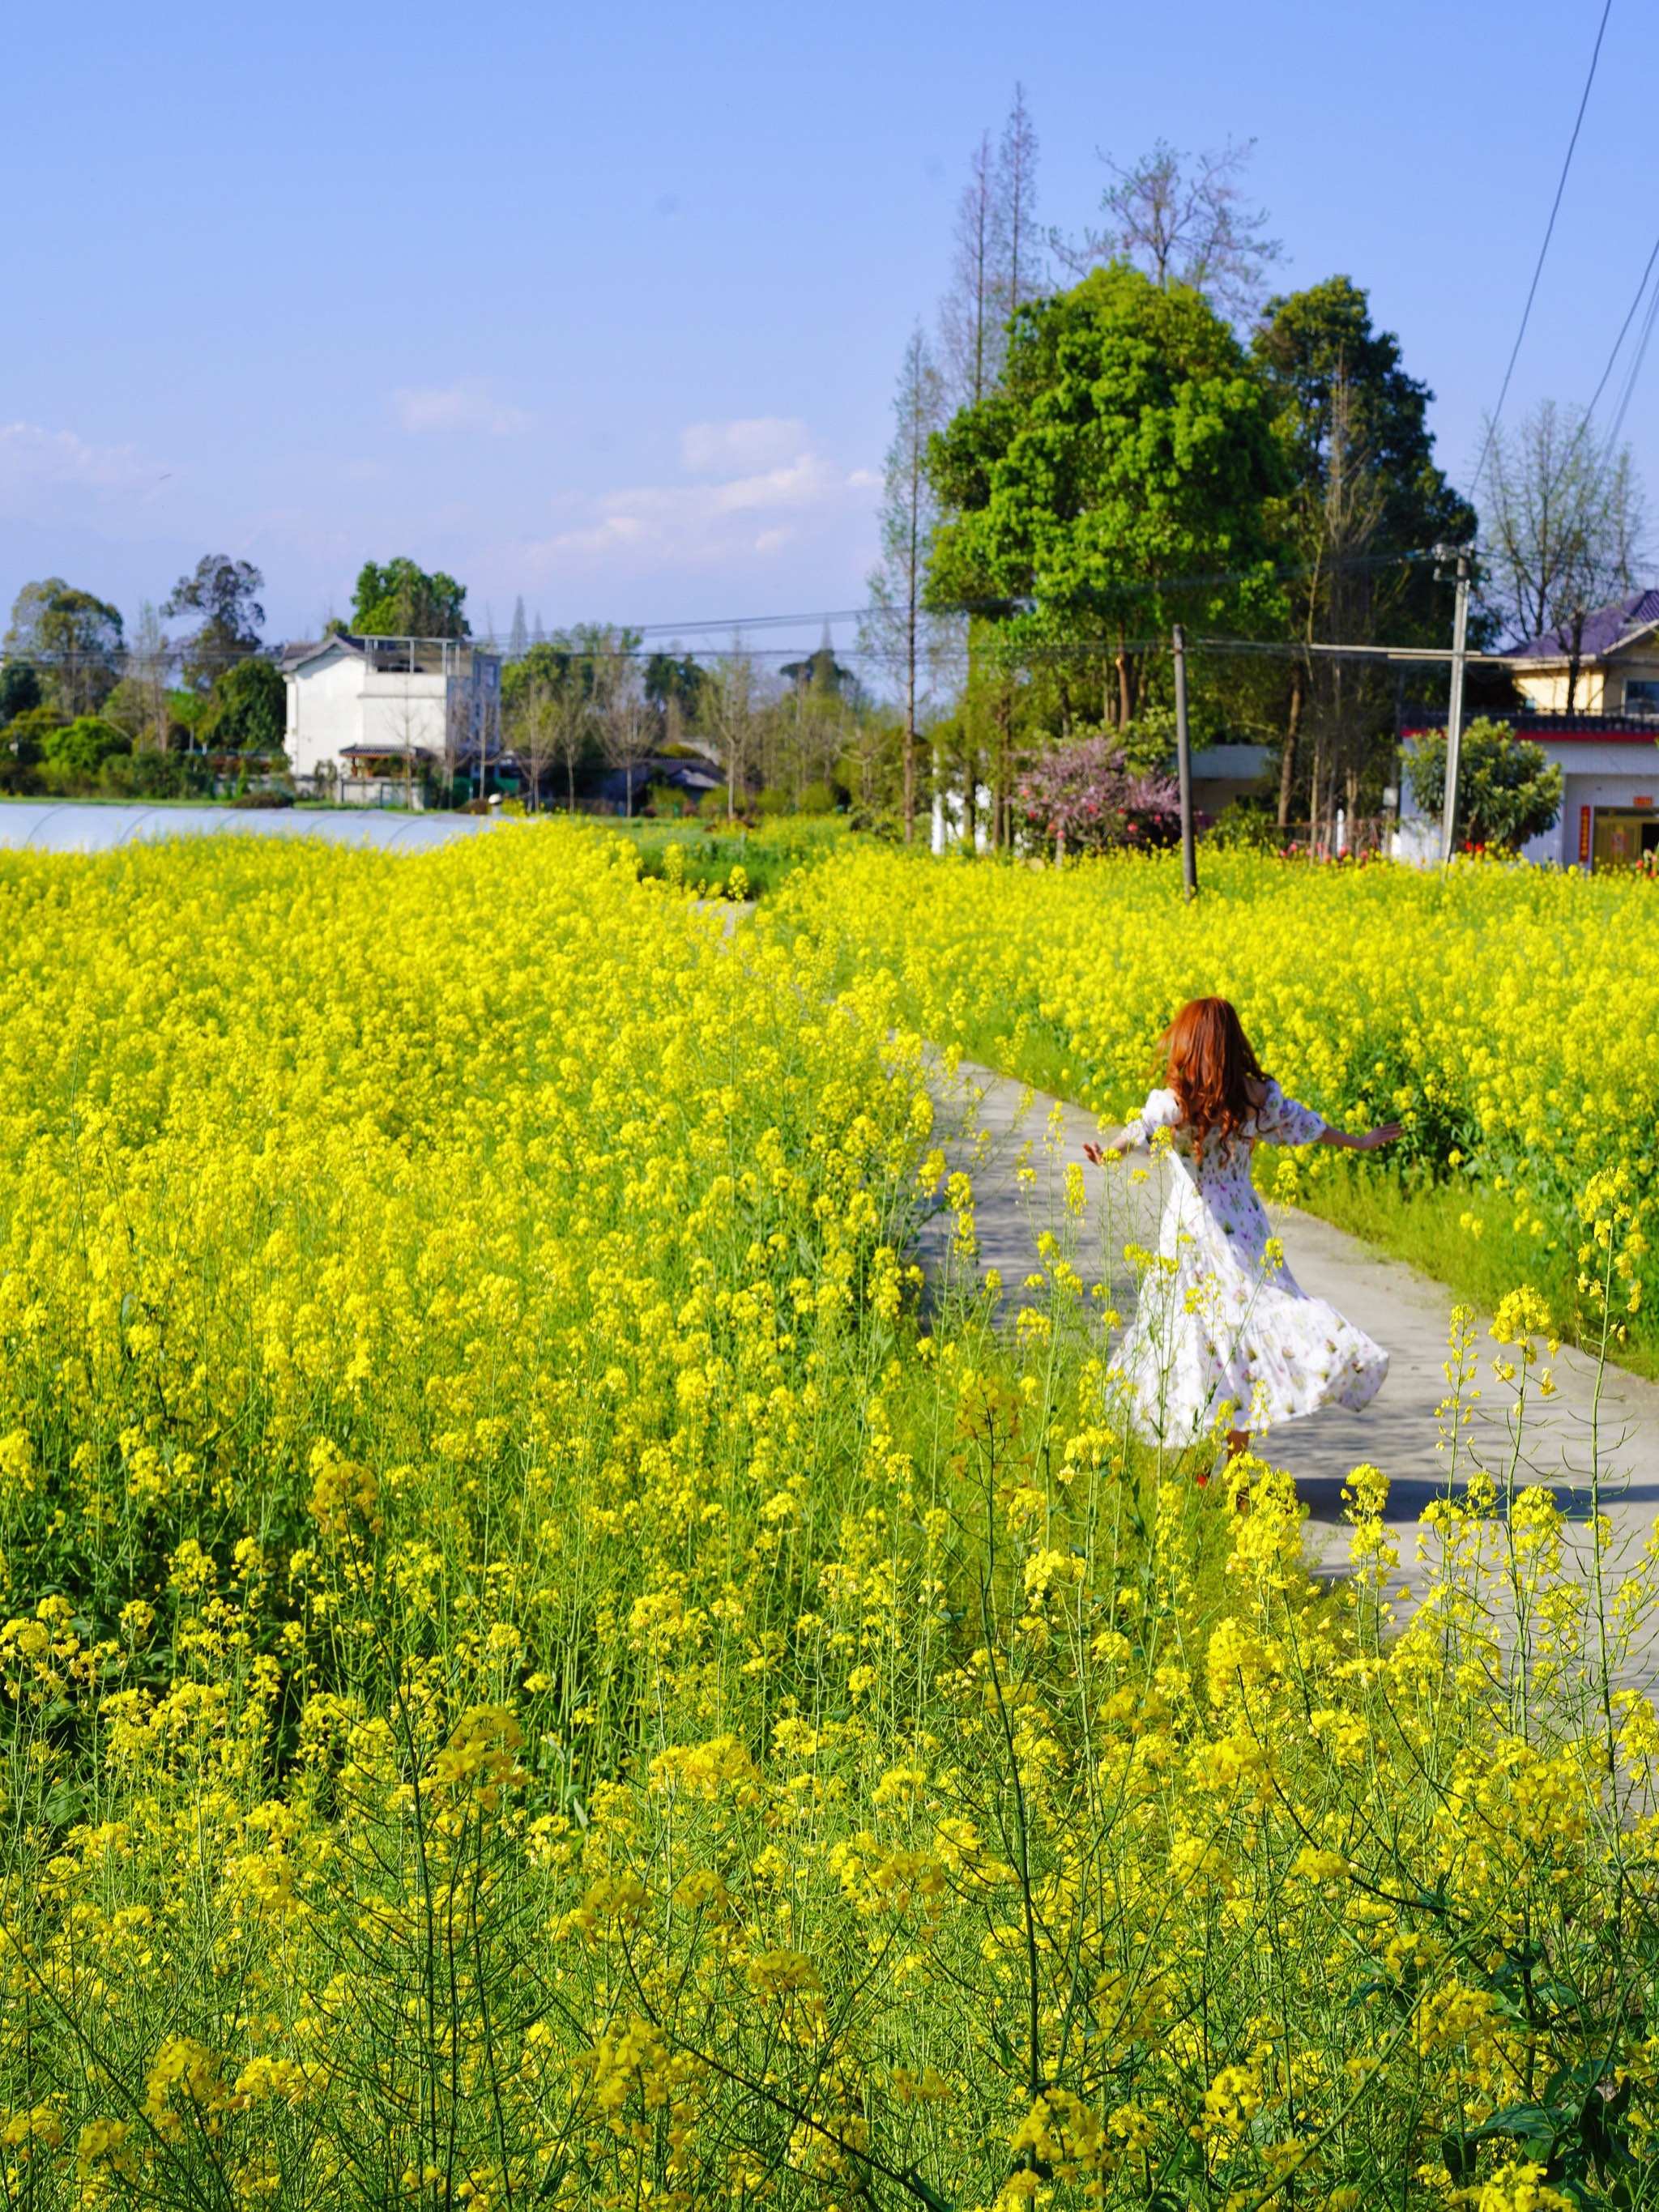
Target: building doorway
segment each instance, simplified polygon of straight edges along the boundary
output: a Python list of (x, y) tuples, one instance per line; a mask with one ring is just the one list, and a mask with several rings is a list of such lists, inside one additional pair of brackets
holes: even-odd
[(1593, 868), (1595, 872), (1627, 870), (1659, 865), (1659, 814), (1647, 810), (1597, 809), (1594, 815)]

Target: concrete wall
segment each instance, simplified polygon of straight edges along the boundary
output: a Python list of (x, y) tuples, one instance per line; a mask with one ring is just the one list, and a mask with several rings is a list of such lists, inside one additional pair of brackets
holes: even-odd
[[(1650, 768), (1644, 776), (1612, 776), (1567, 775), (1562, 820), (1553, 836), (1559, 851), (1548, 856), (1568, 866), (1578, 866), (1582, 837), (1583, 808), (1632, 808), (1639, 799), (1647, 800), (1650, 808), (1659, 798), (1659, 774)], [(1529, 847), (1526, 857), (1534, 857)]]
[[(1566, 711), (1568, 673), (1565, 665), (1534, 672), (1517, 669), (1513, 672), (1517, 687), (1530, 706), (1540, 712), (1559, 713)], [(1616, 686), (1609, 687), (1602, 665), (1584, 665), (1580, 667), (1573, 696), (1575, 712), (1598, 713), (1623, 702), (1608, 695), (1611, 688), (1622, 694), (1622, 678)]]
[[(1647, 640), (1630, 653), (1581, 666), (1574, 696), (1574, 712), (1621, 713), (1636, 703), (1626, 697), (1626, 685), (1631, 682), (1659, 683), (1659, 651)], [(1530, 705), (1542, 712), (1565, 712), (1567, 705), (1567, 671), (1565, 664), (1544, 667), (1534, 672), (1519, 667), (1514, 671), (1516, 684)]]
[(343, 749), (360, 740), (362, 724), (361, 696), (366, 671), (361, 657), (342, 648), (286, 674), (288, 713), (287, 751), (295, 776), (309, 779), (320, 765), (337, 765)]
[(445, 755), (449, 680), (442, 673), (370, 672), (365, 667), (361, 675), (361, 732), (356, 743), (400, 754), (412, 748), (425, 750), (441, 760)]

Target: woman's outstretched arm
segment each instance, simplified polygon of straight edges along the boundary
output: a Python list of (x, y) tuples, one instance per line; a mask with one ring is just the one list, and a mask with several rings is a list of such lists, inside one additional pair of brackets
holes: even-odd
[(1082, 1148), (1085, 1157), (1097, 1166), (1104, 1164), (1107, 1152), (1121, 1153), (1146, 1145), (1146, 1133), (1139, 1124), (1132, 1124), (1114, 1133), (1103, 1132), (1102, 1141), (1098, 1143), (1085, 1141)]
[(1402, 1124), (1393, 1121), (1364, 1133), (1347, 1133), (1327, 1127), (1316, 1141), (1336, 1148), (1364, 1152), (1375, 1150), (1398, 1139), (1402, 1133)]

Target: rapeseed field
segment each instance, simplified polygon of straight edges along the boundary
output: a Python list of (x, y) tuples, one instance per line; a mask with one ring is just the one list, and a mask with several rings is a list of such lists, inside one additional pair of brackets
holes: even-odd
[[(1658, 1723), (1642, 1688), (1659, 1563), (1614, 1563), (1599, 1520), (1576, 1556), (1548, 1495), (1463, 1462), (1401, 1625), (1380, 1476), (1350, 1482), (1355, 1572), (1334, 1595), (1305, 1577), (1294, 1490), (1258, 1462), (1206, 1492), (1131, 1445), (1073, 1263), (1082, 1193), (1059, 1163), (1036, 1303), (1005, 1333), (974, 1281), (972, 1184), (949, 1164), (913, 1013), (950, 1006), (949, 939), (882, 974), (855, 893), (892, 884), (892, 862), (826, 862), (818, 927), (738, 927), (597, 835), (526, 823), (422, 860), (246, 839), (66, 860), (0, 857), (0, 2177), (20, 2207), (1139, 2207), (1638, 2204), (1659, 2180)], [(1642, 1265), (1641, 1195), (1625, 1156), (1591, 1161), (1572, 1201), (1587, 1304), (1621, 1326)], [(1525, 1408), (1547, 1386), (1550, 1321), (1522, 1291), (1449, 1355), (1448, 1442), (1476, 1384)], [(927, 1206), (945, 1206), (959, 1277), (921, 1298), (912, 1241)]]
[[(1103, 858), (1052, 872), (848, 845), (827, 867), (793, 878), (772, 908), (780, 931), (835, 948), (843, 974), (889, 973), (900, 986), (905, 1018), (928, 1033), (1115, 1117), (1139, 1105), (1152, 1079), (1156, 1039), (1185, 999), (1213, 992), (1235, 1001), (1266, 1065), (1291, 1091), (1342, 1127), (1403, 1119), (1402, 1144), (1364, 1164), (1326, 1152), (1281, 1168), (1288, 1195), (1394, 1246), (1489, 1305), (1519, 1279), (1545, 1286), (1559, 1319), (1571, 1327), (1577, 1310), (1576, 1199), (1591, 1173), (1620, 1165), (1645, 1185), (1659, 1167), (1659, 896), (1651, 880), (1468, 862), (1442, 876), (1406, 866), (1291, 865), (1273, 857), (1204, 849), (1200, 900), (1182, 905), (1178, 855)], [(1638, 1312), (1626, 1350), (1653, 1366), (1659, 1342)], [(1659, 1294), (1659, 1270), (1644, 1261), (1644, 1286)]]

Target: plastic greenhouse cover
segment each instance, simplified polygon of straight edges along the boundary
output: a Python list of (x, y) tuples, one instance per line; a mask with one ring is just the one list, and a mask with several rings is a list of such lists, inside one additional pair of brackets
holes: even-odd
[(215, 806), (73, 804), (47, 801), (0, 801), (0, 848), (82, 853), (104, 851), (133, 842), (173, 836), (240, 835), (319, 837), (349, 846), (406, 852), (425, 851), (491, 826), (490, 817), (451, 814), (427, 815), (398, 810), (235, 809)]

